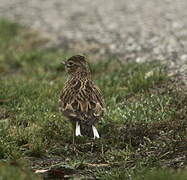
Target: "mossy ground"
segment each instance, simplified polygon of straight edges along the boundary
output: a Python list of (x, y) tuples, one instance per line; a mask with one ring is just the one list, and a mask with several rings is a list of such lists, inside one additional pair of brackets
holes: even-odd
[[(95, 83), (101, 88), (105, 98), (107, 109), (106, 115), (97, 125), (99, 131), (102, 139), (96, 140), (85, 138), (76, 138), (76, 153), (72, 145), (72, 132), (70, 123), (58, 112), (58, 99), (66, 77), (63, 66), (59, 62), (74, 54), (57, 49), (43, 48), (46, 40), (39, 37), (37, 33), (31, 31), (27, 28), (5, 20), (0, 20), (0, 160), (0, 171), (1, 179), (41, 179), (41, 176), (35, 175), (32, 171), (40, 169), (61, 168), (61, 172), (64, 176), (69, 178), (98, 179), (153, 179), (158, 180), (172, 179), (185, 180), (187, 176), (185, 169), (187, 166), (187, 136), (186, 132), (187, 124), (187, 95), (181, 84), (168, 77), (164, 70), (164, 67), (157, 63), (123, 63), (114, 57), (110, 57), (92, 62), (90, 59), (90, 65)], [(58, 174), (48, 174), (48, 178), (60, 175)]]

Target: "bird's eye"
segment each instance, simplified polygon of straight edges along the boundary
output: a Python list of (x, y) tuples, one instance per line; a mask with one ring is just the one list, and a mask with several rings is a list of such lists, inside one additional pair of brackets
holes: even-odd
[(68, 66), (72, 66), (73, 64), (74, 63), (70, 62), (69, 61)]

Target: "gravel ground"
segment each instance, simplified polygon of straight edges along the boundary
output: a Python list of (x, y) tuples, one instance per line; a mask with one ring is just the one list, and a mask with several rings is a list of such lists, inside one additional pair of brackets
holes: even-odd
[(25, 24), (36, 30), (41, 31), (43, 35), (51, 38), (50, 45), (65, 49), (69, 49), (77, 53), (81, 53), (92, 54), (99, 57), (102, 56), (116, 56), (122, 61), (134, 60), (140, 62), (154, 60), (159, 60), (167, 65), (170, 75), (176, 75), (187, 85), (187, 0), (99, 0), (75, 0), (28, 0), (0, 0), (0, 17), (5, 17)]

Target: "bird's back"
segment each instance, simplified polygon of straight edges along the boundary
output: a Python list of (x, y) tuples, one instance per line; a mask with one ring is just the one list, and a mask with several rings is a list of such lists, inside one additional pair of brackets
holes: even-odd
[(75, 119), (79, 119), (79, 121), (85, 122), (89, 122), (89, 124), (93, 124), (96, 120), (98, 120), (102, 117), (104, 110), (104, 102), (101, 94), (100, 91), (89, 78), (78, 78), (78, 76), (75, 77), (70, 79), (69, 79), (66, 84), (62, 92), (60, 99), (60, 104), (61, 110), (65, 116), (69, 118), (70, 120)]

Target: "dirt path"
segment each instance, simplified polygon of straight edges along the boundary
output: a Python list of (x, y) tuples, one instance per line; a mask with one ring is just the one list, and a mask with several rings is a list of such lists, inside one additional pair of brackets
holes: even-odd
[(167, 63), (171, 74), (179, 74), (181, 79), (187, 84), (187, 0), (139, 0), (93, 0), (95, 1), (87, 0), (44, 0), (32, 0), (28, 1), (24, 0), (0, 0), (0, 17), (7, 17), (16, 20), (42, 32), (51, 39), (51, 45), (73, 50), (80, 53), (90, 53), (98, 55), (114, 55), (118, 57), (123, 61), (128, 60), (134, 60), (138, 62), (152, 60), (159, 60), (164, 63)]

